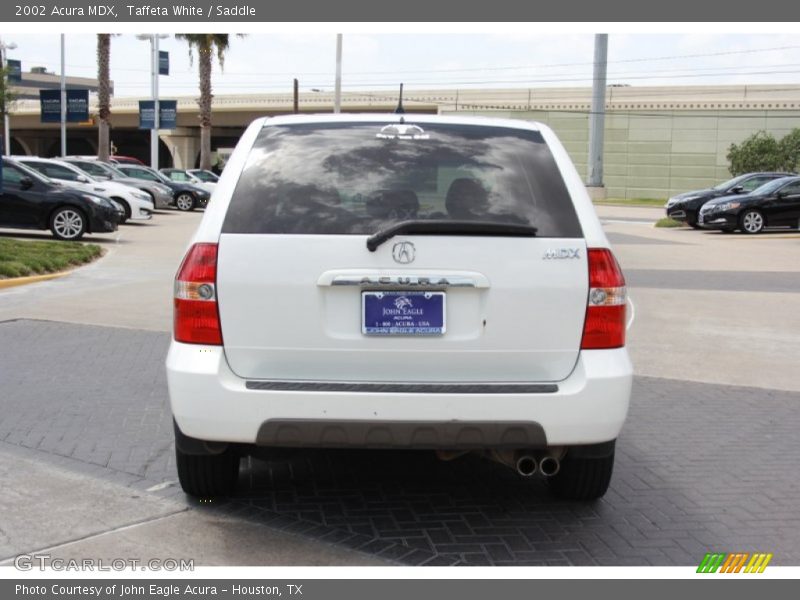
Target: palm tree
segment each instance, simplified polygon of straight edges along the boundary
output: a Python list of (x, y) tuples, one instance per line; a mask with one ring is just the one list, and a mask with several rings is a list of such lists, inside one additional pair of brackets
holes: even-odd
[(176, 34), (176, 38), (186, 41), (189, 46), (189, 54), (192, 61), (195, 50), (198, 55), (198, 62), (200, 95), (198, 102), (200, 113), (201, 137), (200, 169), (211, 169), (211, 133), (212, 121), (211, 117), (212, 91), (211, 79), (213, 54), (215, 53), (221, 70), (224, 66), (225, 53), (229, 47), (229, 34)]
[(111, 114), (110, 107), (110, 40), (111, 34), (97, 34), (98, 87), (98, 111), (99, 115), (98, 136), (98, 158), (102, 161), (108, 160), (110, 144), (110, 118)]

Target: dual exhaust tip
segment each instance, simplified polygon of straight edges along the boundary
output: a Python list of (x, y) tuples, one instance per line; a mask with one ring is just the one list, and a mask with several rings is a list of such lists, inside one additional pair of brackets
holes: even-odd
[(529, 454), (522, 454), (516, 459), (515, 468), (519, 475), (525, 477), (530, 477), (534, 475), (538, 472), (547, 478), (556, 475), (560, 469), (560, 460), (554, 456), (546, 455), (537, 460), (536, 456)]

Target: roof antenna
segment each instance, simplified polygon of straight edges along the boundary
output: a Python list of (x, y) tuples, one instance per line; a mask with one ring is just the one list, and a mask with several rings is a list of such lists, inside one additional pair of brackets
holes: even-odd
[[(395, 114), (406, 114), (403, 105), (403, 82), (400, 85), (400, 90), (398, 104), (395, 110)], [(405, 121), (401, 116), (401, 124)]]

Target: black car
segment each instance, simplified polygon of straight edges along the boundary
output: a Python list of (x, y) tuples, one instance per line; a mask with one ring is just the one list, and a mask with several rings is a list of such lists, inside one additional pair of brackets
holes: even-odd
[(741, 175), (708, 189), (693, 191), (677, 195), (669, 199), (665, 207), (667, 216), (678, 221), (685, 222), (692, 227), (699, 228), (697, 221), (700, 209), (706, 202), (719, 197), (736, 194), (749, 193), (767, 182), (794, 174), (791, 173), (770, 172), (760, 172)]
[(746, 233), (753, 234), (761, 232), (765, 227), (785, 227), (798, 228), (800, 224), (800, 177), (792, 176), (774, 180), (765, 184), (748, 194), (727, 196), (707, 202), (700, 210), (698, 224), (704, 228), (721, 230), (725, 232), (732, 232), (738, 229)]
[(134, 178), (157, 182), (167, 186), (173, 190), (175, 205), (179, 210), (186, 211), (191, 211), (198, 207), (205, 208), (210, 197), (210, 193), (206, 190), (197, 186), (187, 183), (174, 181), (163, 174), (148, 167), (124, 164), (120, 164), (115, 167), (126, 175)]
[(2, 158), (2, 192), (0, 196), (0, 227), (46, 230), (50, 229), (54, 237), (63, 240), (78, 240), (86, 233), (105, 233), (117, 230), (120, 214), (112, 202), (101, 196), (61, 186), (38, 172), (8, 158)]

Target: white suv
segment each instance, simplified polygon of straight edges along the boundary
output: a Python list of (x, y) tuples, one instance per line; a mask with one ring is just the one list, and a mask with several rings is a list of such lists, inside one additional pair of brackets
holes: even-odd
[(260, 119), (251, 124), (236, 147), (175, 278), (174, 336), (166, 362), (180, 482), (185, 492), (203, 497), (230, 493), (235, 488), (241, 456), (273, 447), (340, 447), (434, 449), (445, 459), (476, 450), (515, 469), (522, 475), (544, 474), (559, 498), (592, 499), (604, 495), (612, 473), (615, 441), (627, 415), (633, 371), (625, 345), (626, 284), (581, 180), (560, 142), (548, 127), (525, 121), (387, 114), (296, 116)]

